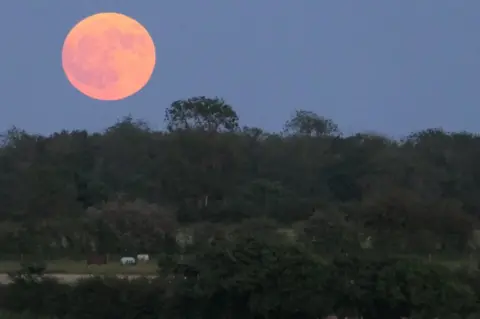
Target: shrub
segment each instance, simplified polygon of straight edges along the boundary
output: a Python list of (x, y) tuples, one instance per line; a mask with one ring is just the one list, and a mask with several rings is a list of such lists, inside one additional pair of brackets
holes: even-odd
[(128, 318), (157, 318), (162, 309), (163, 305), (162, 299), (164, 294), (164, 287), (157, 281), (152, 283), (143, 278), (133, 280), (114, 278), (107, 278), (93, 277), (95, 278), (84, 279), (78, 282), (72, 289), (72, 293), (70, 314), (75, 318), (103, 318), (107, 319)]
[(23, 279), (29, 281), (33, 281), (41, 279), (44, 275), (47, 269), (47, 264), (43, 261), (35, 261), (31, 262), (25, 262), (21, 263), (21, 267), (19, 270), (12, 272), (8, 274), (10, 278), (14, 281), (18, 279)]
[(395, 318), (417, 316), (424, 318), (432, 318), (455, 314), (466, 315), (476, 310), (476, 302), (474, 292), (471, 287), (462, 282), (456, 274), (445, 268), (424, 263), (414, 260), (404, 260), (392, 258), (375, 259), (367, 258), (336, 258), (330, 267), (328, 284), (332, 289), (332, 296), (334, 296), (334, 312), (349, 315), (359, 315), (366, 319), (375, 318)]
[(69, 285), (63, 284), (52, 278), (45, 277), (40, 280), (32, 280), (29, 278), (17, 278), (5, 287), (3, 305), (5, 309), (15, 312), (22, 312), (27, 311), (39, 315), (45, 315), (64, 316), (69, 310), (69, 298), (71, 294), (71, 290)]

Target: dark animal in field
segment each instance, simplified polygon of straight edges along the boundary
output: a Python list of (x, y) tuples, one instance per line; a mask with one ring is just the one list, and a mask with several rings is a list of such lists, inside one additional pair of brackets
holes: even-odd
[(102, 265), (107, 264), (107, 257), (106, 255), (92, 254), (87, 256), (87, 265)]

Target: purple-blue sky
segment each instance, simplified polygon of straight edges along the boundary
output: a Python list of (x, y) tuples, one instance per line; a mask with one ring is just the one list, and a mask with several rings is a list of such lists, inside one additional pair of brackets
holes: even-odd
[[(268, 130), (278, 131), (296, 108), (303, 108), (333, 119), (346, 132), (369, 130), (398, 136), (429, 127), (442, 127), (447, 130), (480, 131), (480, 36), (480, 1), (426, 0), (363, 0), (263, 0), (251, 1), (229, 0), (176, 1), (88, 0), (2, 0), (0, 4), (1, 69), (0, 76), (1, 109), (0, 132), (14, 125), (27, 131), (46, 134), (63, 129), (103, 130), (120, 118), (129, 114), (147, 121), (155, 128), (163, 127), (164, 110), (172, 101), (197, 95), (220, 96), (234, 106), (244, 125), (260, 126)], [(157, 45), (157, 66), (151, 81), (144, 90), (130, 98), (119, 102), (101, 102), (84, 97), (68, 83), (61, 67), (61, 50), (64, 38), (71, 27), (86, 16), (102, 11), (115, 11), (131, 16), (143, 24), (150, 32)]]

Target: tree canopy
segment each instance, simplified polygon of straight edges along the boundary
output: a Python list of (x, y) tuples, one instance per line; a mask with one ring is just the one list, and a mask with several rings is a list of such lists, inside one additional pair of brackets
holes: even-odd
[(84, 130), (62, 131), (47, 136), (32, 134), (17, 128), (10, 129), (3, 135), (0, 150), (0, 237), (2, 254), (36, 253), (40, 252), (55, 255), (82, 254), (93, 249), (107, 252), (142, 251), (155, 253), (164, 251), (166, 235), (176, 237), (180, 231), (209, 238), (220, 228), (226, 231), (229, 226), (250, 219), (267, 219), (274, 228), (306, 242), (325, 254), (339, 247), (346, 252), (369, 248), (387, 252), (472, 254), (480, 244), (477, 234), (480, 208), (480, 165), (480, 136), (466, 132), (446, 132), (440, 129), (427, 129), (398, 140), (379, 135), (362, 133), (344, 135), (333, 121), (308, 110), (298, 110), (286, 122), (283, 132), (266, 132), (261, 128), (242, 126), (234, 108), (222, 99), (201, 96), (173, 102), (166, 111), (164, 131), (153, 130), (144, 122), (127, 117), (102, 132), (90, 133)]

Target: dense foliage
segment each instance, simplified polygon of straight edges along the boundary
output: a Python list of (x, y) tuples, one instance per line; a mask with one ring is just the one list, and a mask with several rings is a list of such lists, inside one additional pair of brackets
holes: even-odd
[(36, 135), (14, 128), (4, 134), (0, 151), (0, 250), (3, 255), (40, 254), (46, 258), (82, 256), (90, 250), (113, 253), (136, 252), (160, 253), (169, 248), (167, 238), (211, 238), (216, 231), (252, 218), (268, 218), (273, 226), (298, 239), (313, 244), (318, 252), (331, 254), (340, 249), (347, 251), (370, 248), (379, 252), (418, 253), (473, 254), (480, 242), (476, 229), (480, 210), (480, 165), (480, 137), (466, 132), (449, 133), (438, 129), (430, 129), (396, 140), (379, 135), (362, 133), (344, 137), (334, 122), (307, 111), (298, 111), (286, 122), (284, 131), (279, 133), (264, 132), (261, 128), (240, 127), (239, 120), (232, 107), (219, 98), (197, 97), (174, 102), (166, 111), (166, 131), (155, 131), (140, 121), (127, 117), (101, 133), (89, 133), (85, 131), (63, 131), (47, 136)]
[(47, 136), (36, 135), (14, 128), (4, 134), (0, 151), (0, 251), (1, 256), (37, 255), (40, 259), (83, 257), (90, 251), (115, 254), (134, 253), (154, 254), (159, 263), (159, 277), (151, 282), (146, 279), (131, 280), (92, 278), (69, 286), (44, 277), (45, 265), (41, 263), (27, 264), (30, 274), (16, 273), (13, 283), (0, 289), (0, 308), (14, 313), (29, 312), (35, 317), (84, 318), (317, 318), (331, 314), (361, 316), (365, 319), (412, 317), (431, 318), (463, 317), (477, 313), (480, 290), (477, 269), (446, 269), (422, 257), (436, 255), (475, 260), (480, 242), (479, 218), (480, 160), (480, 136), (463, 132), (449, 133), (436, 128), (414, 133), (400, 140), (363, 132), (345, 137), (334, 122), (311, 112), (299, 110), (286, 122), (284, 131), (278, 133), (264, 132), (261, 128), (241, 127), (234, 109), (219, 98), (196, 97), (175, 102), (166, 110), (166, 131), (155, 131), (142, 122), (127, 117), (100, 134), (81, 131), (63, 131)]
[(479, 277), (477, 272), (457, 272), (415, 260), (388, 258), (380, 258), (338, 255), (332, 262), (324, 262), (302, 244), (273, 239), (253, 237), (249, 234), (239, 234), (231, 238), (217, 238), (196, 251), (192, 258), (175, 261), (166, 269), (164, 264), (158, 272), (170, 274), (152, 280), (142, 279), (92, 278), (83, 280), (73, 285), (59, 283), (49, 278), (29, 277), (15, 277), (13, 283), (1, 289), (0, 308), (16, 313), (27, 311), (37, 315), (76, 319), (91, 318), (117, 319), (128, 318), (148, 319), (153, 318), (266, 319), (270, 318), (287, 319), (313, 319), (335, 314), (340, 318), (347, 316), (361, 317), (365, 319), (444, 318), (475, 316), (480, 311), (477, 303), (480, 296), (477, 283)]

